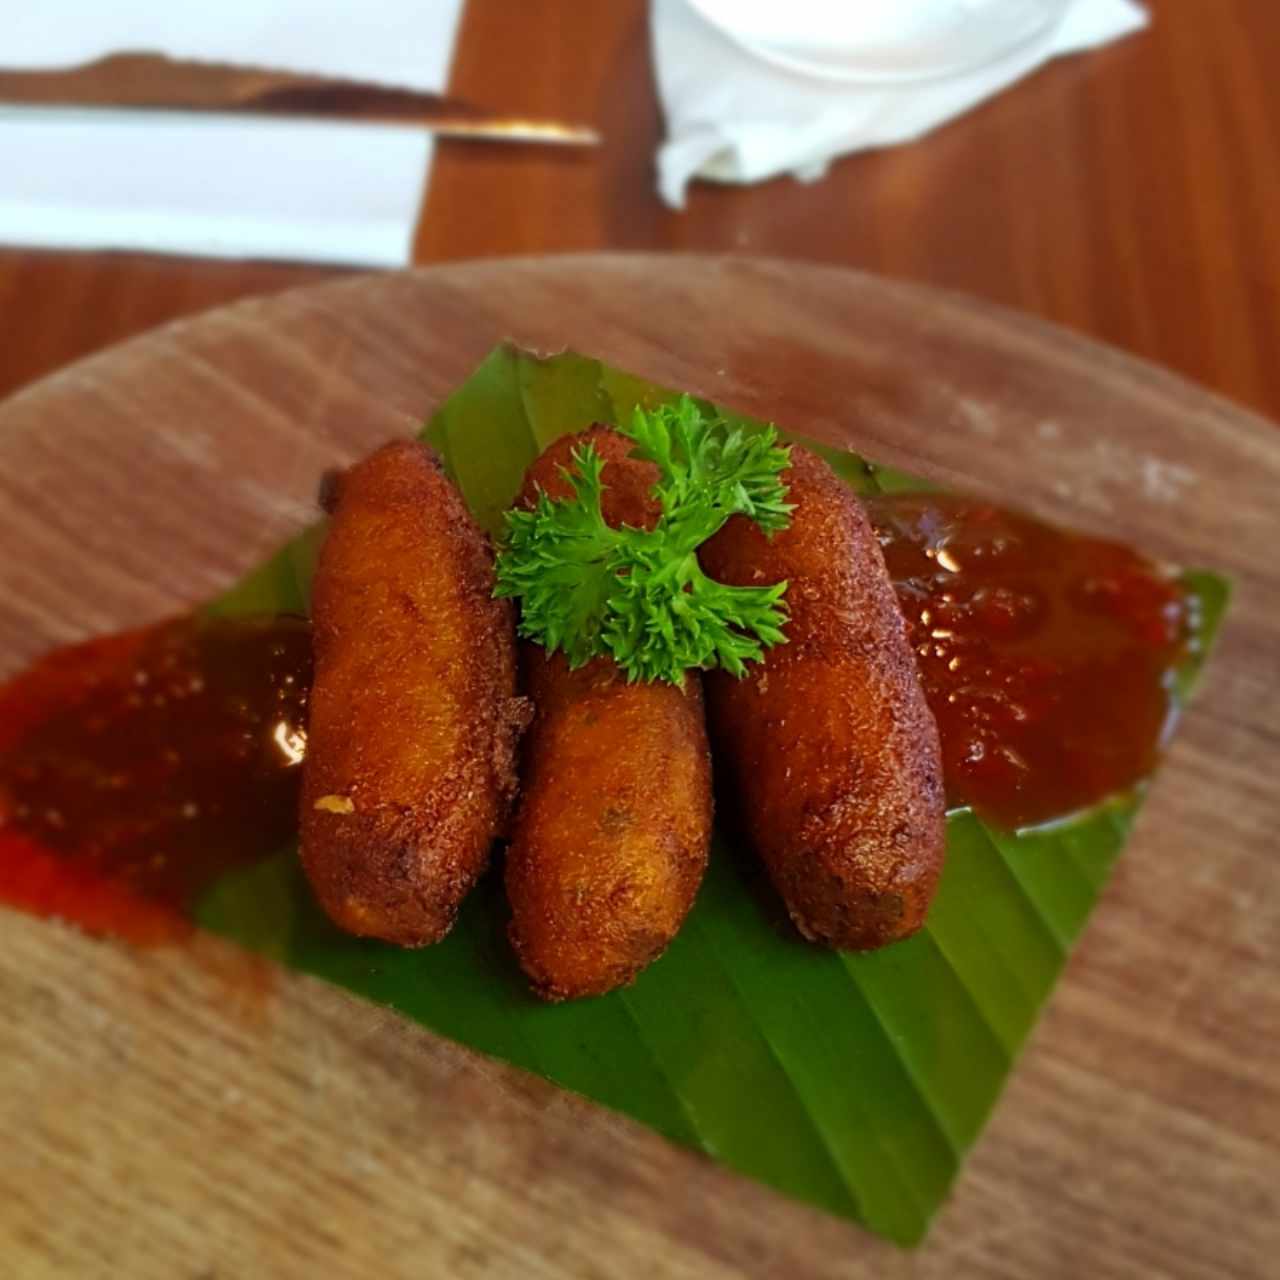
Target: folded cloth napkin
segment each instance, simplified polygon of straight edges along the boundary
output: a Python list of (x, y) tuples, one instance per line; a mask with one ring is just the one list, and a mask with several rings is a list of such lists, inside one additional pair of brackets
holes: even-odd
[[(431, 138), (420, 130), (401, 127), (161, 113), (0, 107), (0, 241), (45, 247), (125, 248), (228, 257), (258, 257), (391, 266), (409, 262), (415, 223), (432, 152)], [(7, 15), (0, 64), (30, 68), (74, 65), (115, 51), (143, 51), (362, 79), (420, 89), (442, 89), (446, 83), (462, 0), (289, 0), (224, 0), (212, 5), (178, 5), (169, 0), (48, 0)]]
[[(755, 55), (701, 15), (689, 0), (653, 0), (651, 30), (659, 91), (667, 124), (667, 136), (658, 153), (659, 192), (668, 204), (682, 208), (687, 184), (695, 176), (725, 182), (750, 183), (788, 172), (805, 179), (820, 176), (831, 159), (847, 152), (911, 141), (1013, 83), (1053, 57), (1098, 45), (1144, 27), (1148, 15), (1134, 0), (1072, 0), (1056, 25), (1041, 38), (1012, 54), (975, 70), (927, 80), (871, 84), (832, 79), (790, 70)], [(913, 0), (901, 0), (899, 10), (905, 24), (912, 20)]]

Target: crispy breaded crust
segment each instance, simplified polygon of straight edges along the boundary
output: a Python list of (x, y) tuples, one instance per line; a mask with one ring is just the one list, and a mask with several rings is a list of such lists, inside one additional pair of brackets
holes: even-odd
[(605, 521), (612, 526), (629, 525), (636, 528), (652, 528), (659, 515), (658, 505), (651, 492), (660, 474), (655, 464), (629, 457), (634, 445), (629, 439), (606, 425), (596, 423), (582, 432), (557, 438), (528, 467), (515, 505), (527, 508), (533, 506), (540, 490), (557, 501), (572, 497), (572, 488), (564, 473), (573, 469), (573, 453), (590, 444), (605, 464), (602, 473), (603, 490), (601, 504)]
[(784, 479), (794, 510), (790, 527), (770, 538), (745, 517), (735, 517), (701, 549), (700, 559), (708, 575), (730, 584), (753, 585), (789, 580), (787, 644), (771, 648), (741, 681), (717, 670), (706, 677), (708, 713), (717, 757), (732, 780), (747, 832), (802, 935), (841, 948), (870, 949), (907, 937), (922, 925), (941, 872), (945, 843), (942, 771), (937, 729), (918, 679), (915, 661), (876, 537), (860, 504), (823, 461), (796, 446)]
[(563, 654), (523, 646), (524, 671), (537, 712), (528, 740), (524, 786), (506, 862), (506, 887), (513, 914), (509, 935), (521, 964), (538, 993), (551, 1000), (601, 994), (629, 981), (668, 946), (691, 907), (706, 866), (711, 824), (711, 780), (700, 684), (692, 674), (681, 689), (665, 683), (629, 684), (612, 659), (600, 658), (571, 673)]
[[(666, 683), (629, 684), (612, 659), (600, 658), (571, 673), (563, 656), (528, 643), (521, 646), (523, 671), (537, 713), (526, 741), (524, 782), (506, 862), (506, 887), (513, 914), (509, 937), (536, 993), (553, 1000), (601, 994), (628, 982), (666, 948), (690, 909), (707, 864), (712, 814), (710, 766), (699, 677), (691, 672), (681, 689)], [(559, 468), (570, 464), (573, 445), (592, 441), (605, 461), (603, 511), (610, 524), (650, 525), (657, 515), (650, 491), (657, 474), (654, 465), (629, 459), (630, 441), (600, 426), (556, 442), (530, 467), (520, 501), (528, 506), (539, 487), (556, 499), (571, 492)]]
[(312, 606), (315, 664), (301, 807), (301, 860), (321, 905), (340, 928), (408, 946), (436, 942), (449, 931), (462, 900), (486, 866), (492, 842), (502, 830), (516, 789), (515, 750), (528, 710), (517, 694), (513, 611), (508, 602), (493, 600), (493, 549), (429, 449), (413, 441), (385, 445), (341, 476), (331, 490), (332, 517), (315, 576)]

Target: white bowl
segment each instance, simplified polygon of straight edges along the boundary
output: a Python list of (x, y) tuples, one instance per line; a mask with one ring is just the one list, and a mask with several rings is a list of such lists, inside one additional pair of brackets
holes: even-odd
[(840, 81), (889, 84), (934, 79), (963, 74), (1012, 57), (1049, 38), (1073, 0), (687, 0), (701, 16), (751, 54), (795, 72)]

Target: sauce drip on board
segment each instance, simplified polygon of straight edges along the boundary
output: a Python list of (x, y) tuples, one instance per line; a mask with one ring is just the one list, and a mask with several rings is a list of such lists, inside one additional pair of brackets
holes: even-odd
[(949, 803), (966, 804), (1001, 827), (1019, 828), (1063, 817), (1131, 787), (1151, 773), (1177, 713), (1174, 671), (1194, 634), (1194, 613), (1179, 583), (1141, 555), (1117, 543), (1073, 534), (978, 500), (934, 494), (902, 494), (869, 499), (866, 504), (910, 631), (928, 701), (938, 722)]
[[(189, 913), (203, 891), (225, 871), (269, 856), (293, 840), (311, 667), (309, 626), (299, 618), (246, 621), (182, 620), (89, 641), (50, 654), (0, 688), (0, 899), (32, 912), (72, 920), (88, 930), (144, 943), (176, 939), (191, 931)], [(1172, 671), (1194, 635), (1195, 619), (1177, 582), (1125, 546), (1064, 532), (980, 501), (933, 494), (902, 494), (867, 501), (916, 649), (924, 686), (940, 728), (948, 795), (1005, 827), (1025, 826), (1068, 815), (1131, 786), (1151, 773), (1176, 711)]]
[(270, 856), (294, 838), (311, 662), (310, 626), (299, 618), (244, 621), (184, 619), (56, 650), (0, 689), (0, 897), (33, 913), (70, 919), (84, 927), (142, 943), (174, 939), (190, 931), (189, 914), (200, 894), (226, 870)]

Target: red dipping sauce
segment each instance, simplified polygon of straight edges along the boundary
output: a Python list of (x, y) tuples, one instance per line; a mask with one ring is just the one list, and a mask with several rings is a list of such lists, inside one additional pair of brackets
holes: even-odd
[(297, 618), (245, 622), (186, 619), (56, 650), (0, 689), (0, 898), (34, 913), (70, 919), (90, 930), (148, 943), (189, 932), (189, 912), (201, 893), (225, 871), (273, 854), (294, 838), (311, 660), (310, 626)]
[(1119, 544), (1066, 532), (981, 501), (929, 493), (883, 496), (865, 501), (907, 621), (928, 700), (940, 728), (948, 798), (1008, 829), (1059, 819), (1131, 787), (1151, 773), (1178, 709), (1173, 671), (1186, 650), (1195, 621), (1178, 581), (1135, 552)]
[[(139, 943), (169, 940), (189, 933), (192, 906), (225, 871), (271, 855), (294, 840), (311, 659), (310, 627), (298, 618), (249, 621), (184, 619), (55, 651), (0, 689), (0, 901)], [(1172, 672), (1194, 630), (1194, 621), (1177, 583), (1144, 558), (1117, 544), (1069, 534), (979, 501), (929, 494), (878, 497), (867, 502), (915, 645), (925, 688), (940, 729), (949, 798), (1008, 828), (1066, 816), (1130, 787), (1151, 773), (1176, 711)]]

